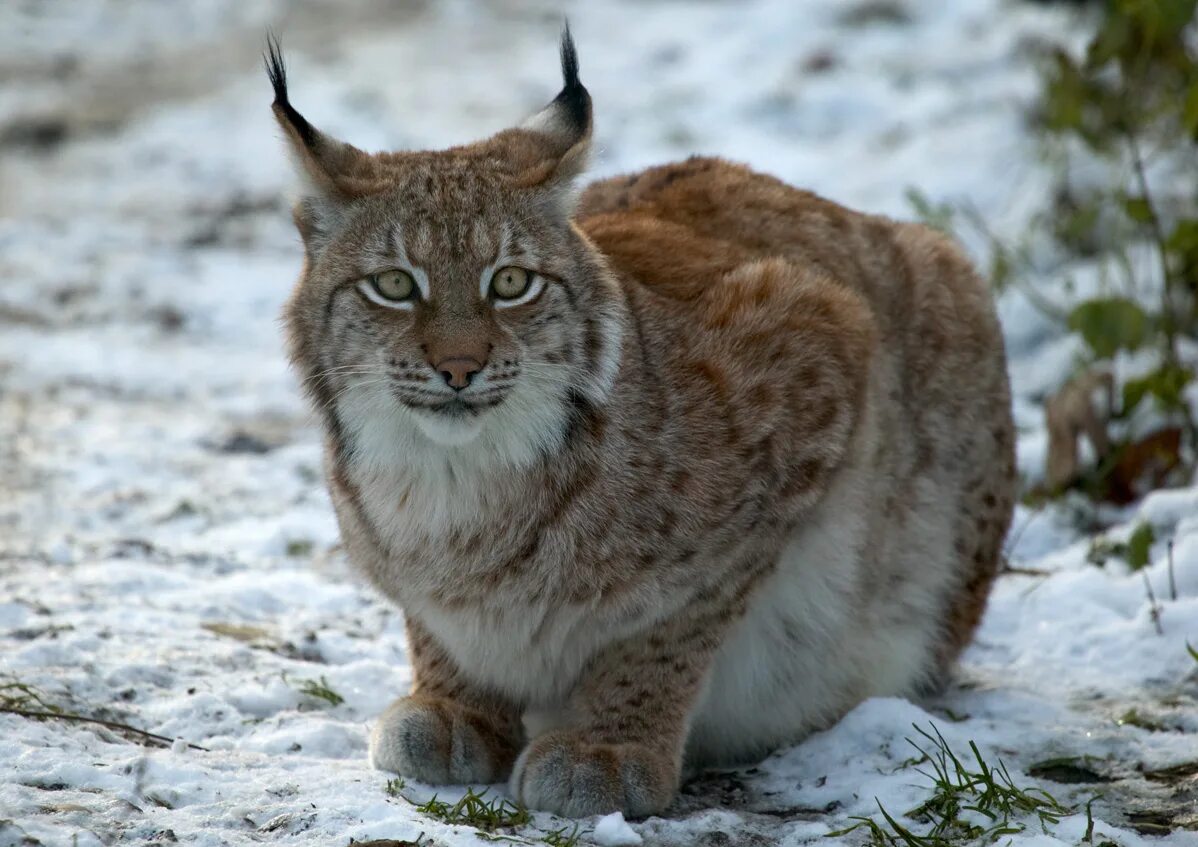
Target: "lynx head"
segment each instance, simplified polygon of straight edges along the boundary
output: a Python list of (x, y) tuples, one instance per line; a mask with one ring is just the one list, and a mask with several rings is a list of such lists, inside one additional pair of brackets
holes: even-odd
[(291, 104), (279, 44), (268, 41), (267, 69), (275, 92), (273, 111), (284, 132), (302, 184), (294, 215), (305, 249), (304, 270), (286, 310), (292, 358), (333, 434), (350, 451), (370, 462), (382, 455), (470, 451), (483, 461), (526, 462), (555, 448), (581, 404), (601, 405), (611, 385), (619, 356), (624, 301), (594, 250), (571, 222), (574, 180), (585, 166), (591, 137), (591, 99), (579, 79), (575, 47), (566, 28), (560, 49), (565, 86), (549, 105), (517, 128), (507, 129), (481, 142), (439, 151), (366, 153), (316, 130)]

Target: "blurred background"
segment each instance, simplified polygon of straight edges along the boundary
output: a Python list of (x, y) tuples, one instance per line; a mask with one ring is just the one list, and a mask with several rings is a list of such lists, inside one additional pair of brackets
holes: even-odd
[[(317, 127), (365, 149), (414, 149), (464, 143), (520, 122), (559, 90), (558, 31), (568, 14), (595, 109), (598, 177), (699, 153), (734, 158), (857, 209), (926, 222), (960, 238), (994, 288), (1006, 333), (1024, 494), (1007, 549), (1013, 576), (1056, 574), (1031, 598), (1004, 588), (968, 666), (976, 673), (1021, 666), (1023, 684), (1068, 698), (1182, 675), (1181, 634), (1166, 655), (1150, 640), (1171, 595), (1162, 569), (1175, 553), (1181, 597), (1198, 592), (1198, 492), (1195, 477), (1198, 342), (1198, 73), (1194, 0), (595, 0), (563, 3), (534, 0), (9, 0), (0, 5), (0, 639), (0, 673), (55, 693), (62, 704), (243, 752), (339, 758), (364, 766), (362, 726), (408, 683), (399, 615), (361, 590), (347, 571), (320, 476), (320, 438), (283, 356), (278, 312), (300, 268), (301, 249), (289, 216), (290, 175), (260, 58), (267, 27), (282, 38), (295, 105)], [(296, 674), (335, 688), (340, 704), (303, 691)], [(0, 808), (37, 808), (18, 788), (0, 789)], [(997, 701), (971, 708), (1019, 721)], [(1079, 682), (1078, 654), (1099, 669)], [(1146, 600), (1140, 578), (1151, 572), (1158, 591)]]

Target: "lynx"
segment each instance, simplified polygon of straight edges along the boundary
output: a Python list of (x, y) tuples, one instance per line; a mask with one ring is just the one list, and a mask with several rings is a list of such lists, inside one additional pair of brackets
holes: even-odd
[(670, 805), (685, 771), (753, 760), (829, 725), (866, 697), (921, 695), (941, 682), (979, 623), (1014, 504), (1013, 430), (1002, 337), (988, 292), (956, 246), (929, 228), (854, 212), (735, 163), (698, 157), (575, 189), (592, 138), (592, 105), (567, 28), (560, 43), (564, 87), (549, 105), (522, 124), (479, 142), (440, 151), (366, 153), (318, 131), (292, 106), (278, 42), (268, 45), (274, 110), (301, 177), (294, 217), (304, 245), (305, 267), (285, 311), (292, 360), (324, 425), (327, 480), (349, 559), (405, 616), (413, 684), (376, 722), (369, 751), (374, 766), (428, 783), (508, 783), (511, 796), (531, 807), (574, 817), (614, 811), (645, 817)]

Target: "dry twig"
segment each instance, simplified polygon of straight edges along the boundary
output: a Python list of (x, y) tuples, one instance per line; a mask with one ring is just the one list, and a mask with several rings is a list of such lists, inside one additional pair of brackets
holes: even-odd
[(1173, 551), (1174, 545), (1173, 538), (1167, 542), (1167, 568), (1170, 590), (1171, 601), (1178, 601), (1178, 594), (1175, 580)]
[[(175, 739), (142, 730), (123, 723), (80, 715), (60, 712), (27, 710), (18, 708), (0, 707), (0, 713), (12, 714), (24, 717), (38, 719), (57, 719), (72, 722), (97, 724), (115, 730), (124, 731), (166, 747), (173, 746)], [(208, 748), (189, 743), (188, 748), (209, 752)]]

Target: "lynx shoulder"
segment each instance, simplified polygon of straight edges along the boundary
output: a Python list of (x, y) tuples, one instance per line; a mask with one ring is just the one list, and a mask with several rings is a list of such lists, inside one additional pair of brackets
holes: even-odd
[(292, 106), (277, 44), (267, 55), (277, 115), (301, 178), (295, 219), (306, 249), (304, 269), (286, 310), (291, 356), (326, 430), (328, 482), (350, 560), (406, 617), (414, 684), (374, 726), (370, 755), (376, 766), (433, 783), (508, 781), (513, 796), (531, 806), (568, 815), (654, 813), (671, 803), (685, 765), (747, 761), (829, 724), (869, 695), (915, 696), (939, 682), (979, 623), (1014, 503), (1013, 433), (1002, 339), (988, 292), (954, 244), (924, 228), (854, 212), (740, 165), (699, 157), (576, 188), (591, 146), (592, 109), (568, 31), (562, 41), (563, 89), (540, 113), (483, 141), (442, 151), (366, 153), (320, 132)]

